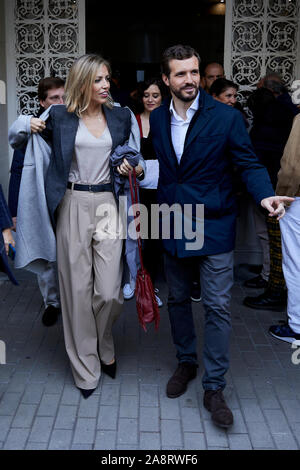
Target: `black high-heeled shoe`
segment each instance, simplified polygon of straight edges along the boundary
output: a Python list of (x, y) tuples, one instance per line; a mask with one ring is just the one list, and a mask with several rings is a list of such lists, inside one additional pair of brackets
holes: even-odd
[(86, 399), (97, 389), (93, 388), (95, 389), (82, 389), (78, 387), (78, 389), (79, 389), (81, 393), (84, 398), (85, 399)]
[(101, 368), (102, 372), (103, 372), (109, 376), (114, 379), (116, 375), (116, 360), (111, 364), (106, 364), (101, 361)]

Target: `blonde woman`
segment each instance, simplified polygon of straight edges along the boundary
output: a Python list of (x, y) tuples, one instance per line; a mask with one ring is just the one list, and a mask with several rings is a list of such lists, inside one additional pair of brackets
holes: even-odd
[[(52, 153), (46, 179), (46, 197), (52, 223), (56, 227), (58, 268), (64, 332), (66, 348), (70, 361), (75, 383), (85, 399), (91, 395), (96, 388), (102, 371), (114, 378), (116, 371), (116, 363), (112, 333), (112, 326), (120, 312), (123, 301), (121, 289), (122, 271), (121, 259), (123, 242), (117, 230), (109, 238), (103, 239), (99, 230), (99, 226), (103, 227), (100, 214), (104, 204), (116, 209), (116, 204), (113, 192), (113, 175), (110, 165), (110, 156), (116, 147), (127, 142), (131, 131), (131, 113), (129, 109), (113, 105), (109, 94), (110, 84), (110, 65), (102, 58), (93, 54), (87, 54), (77, 59), (70, 70), (65, 87), (65, 105), (58, 105), (51, 108), (47, 126), (41, 135), (52, 145)], [(131, 166), (125, 158), (118, 169), (120, 175), (127, 176)], [(142, 174), (143, 168), (138, 164), (136, 171), (138, 176)]]

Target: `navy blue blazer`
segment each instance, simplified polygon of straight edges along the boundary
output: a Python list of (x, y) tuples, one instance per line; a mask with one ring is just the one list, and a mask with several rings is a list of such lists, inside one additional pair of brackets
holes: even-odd
[[(248, 190), (258, 204), (264, 198), (275, 194), (266, 168), (261, 164), (256, 156), (247, 132), (241, 112), (215, 100), (200, 88), (199, 108), (191, 122), (186, 136), (183, 153), (179, 164), (172, 144), (171, 133), (171, 119), (169, 107), (169, 100), (150, 114), (151, 133), (156, 154), (159, 160), (160, 169), (158, 187), (158, 200), (160, 204), (165, 203), (171, 206), (177, 202), (182, 208), (184, 204), (204, 204), (204, 243), (201, 249), (186, 249), (186, 243), (193, 242), (183, 235), (181, 239), (175, 239), (173, 232), (169, 240), (163, 240), (165, 250), (179, 257), (186, 257), (218, 254), (228, 252), (234, 249), (235, 239), (235, 230), (237, 211), (237, 202), (233, 187), (233, 166), (237, 167)], [(196, 218), (194, 210), (193, 217), (193, 230), (196, 226)]]
[(6, 255), (4, 242), (2, 234), (2, 230), (8, 228), (12, 227), (13, 224), (5, 198), (3, 192), (1, 184), (0, 187), (0, 271), (5, 272), (9, 278), (14, 284), (19, 285), (15, 278), (9, 266), (7, 255)]
[(8, 199), (8, 206), (12, 217), (17, 217), (17, 211), (19, 194), (22, 172), (24, 164), (24, 160), (26, 149), (26, 145), (21, 149), (16, 149), (13, 154), (13, 158), (10, 172), (11, 174), (9, 182)]
[[(64, 105), (56, 105), (51, 108), (49, 116), (46, 123), (46, 128), (41, 134), (46, 141), (52, 146), (52, 152), (50, 162), (46, 177), (46, 182), (45, 187), (47, 203), (52, 223), (55, 228), (56, 222), (56, 211), (66, 191), (70, 168), (73, 156), (75, 144), (75, 140), (79, 122), (78, 116), (74, 113), (69, 113)], [(112, 152), (119, 145), (123, 144), (129, 139), (131, 128), (131, 115), (129, 109), (115, 106), (111, 109), (105, 106), (103, 108), (112, 140)]]

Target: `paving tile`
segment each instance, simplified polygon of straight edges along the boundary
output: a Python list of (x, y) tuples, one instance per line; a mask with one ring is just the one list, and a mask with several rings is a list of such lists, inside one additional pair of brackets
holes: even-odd
[(280, 402), (288, 419), (290, 423), (300, 422), (300, 404), (298, 400), (294, 399), (281, 399)]
[(138, 395), (139, 391), (138, 375), (125, 375), (125, 373), (122, 377), (121, 388), (121, 395)]
[(97, 431), (97, 432), (94, 444), (94, 450), (115, 450), (116, 448), (116, 435), (117, 435), (116, 431)]
[(160, 398), (160, 402), (161, 418), (164, 419), (180, 419), (180, 402), (178, 398), (176, 399), (170, 399), (164, 396)]
[(70, 405), (78, 405), (80, 398), (80, 393), (78, 389), (72, 384), (66, 384), (64, 388), (61, 400), (61, 404)]
[(139, 449), (142, 450), (159, 450), (161, 449), (160, 438), (160, 433), (156, 432), (142, 432), (144, 431), (140, 432), (140, 442)]
[(22, 403), (27, 404), (39, 404), (41, 401), (43, 395), (44, 389), (44, 385), (42, 384), (33, 384), (31, 383), (26, 387), (25, 392), (22, 398)]
[(226, 432), (222, 429), (214, 425), (214, 423), (210, 420), (204, 420), (204, 426), (205, 434), (207, 442), (207, 446), (209, 447), (211, 446), (223, 448), (228, 448), (229, 446), (228, 440)]
[(54, 430), (53, 430), (48, 448), (50, 450), (69, 450), (72, 438), (72, 431), (68, 430), (62, 430), (56, 429)]
[(144, 432), (153, 433), (159, 432), (160, 428), (159, 419), (160, 418), (159, 413), (159, 408), (155, 407), (142, 407), (140, 408), (139, 417), (139, 427), (140, 431)]
[(112, 406), (101, 405), (99, 408), (98, 418), (97, 423), (97, 429), (104, 430), (116, 430), (117, 428), (119, 410), (119, 406)]
[(234, 382), (239, 398), (256, 398), (256, 396), (254, 388), (251, 380), (250, 377), (246, 376), (247, 377), (236, 377), (234, 378)]
[(119, 414), (120, 418), (138, 418), (138, 398), (134, 396), (121, 396), (120, 399), (120, 409)]
[(76, 424), (73, 442), (74, 445), (79, 444), (93, 444), (95, 438), (96, 424), (96, 419), (90, 418), (78, 418)]
[(53, 426), (54, 422), (54, 418), (52, 417), (36, 417), (33, 423), (33, 424), (29, 438), (30, 443), (31, 442), (48, 442)]
[(25, 404), (20, 404), (20, 405), (14, 418), (12, 422), (12, 427), (17, 428), (24, 428), (31, 427), (33, 421), (37, 410), (37, 405)]
[(138, 424), (137, 419), (120, 418), (119, 421), (118, 425), (117, 444), (120, 445), (124, 444), (127, 445), (137, 445), (138, 441)]
[(32, 442), (28, 442), (25, 449), (28, 450), (47, 450), (48, 446), (47, 443), (40, 443)]
[(276, 447), (268, 427), (265, 422), (254, 422), (250, 421), (252, 422), (247, 422), (247, 426), (249, 433), (249, 437), (251, 442), (254, 449), (275, 449)]
[(200, 408), (181, 408), (181, 413), (183, 432), (188, 433), (188, 432), (193, 433), (202, 433), (203, 431), (203, 426), (201, 420), (199, 409)]
[(85, 418), (96, 418), (98, 414), (99, 410), (99, 396), (94, 394), (87, 399), (84, 399), (82, 396), (80, 403), (78, 411), (78, 417)]
[(244, 434), (231, 434), (228, 436), (229, 442), (229, 446), (231, 450), (252, 450), (252, 445), (248, 436)]
[(242, 411), (243, 412), (245, 420), (247, 423), (252, 422), (264, 422), (265, 420), (258, 402), (256, 399), (240, 399)]
[(207, 449), (205, 435), (203, 431), (203, 433), (197, 432), (184, 432), (184, 449), (191, 450), (205, 450)]
[(22, 429), (12, 428), (9, 432), (8, 436), (3, 447), (4, 450), (21, 450), (25, 449), (25, 447), (30, 431), (30, 429)]
[(6, 438), (10, 428), (13, 418), (13, 416), (0, 416), (0, 441), (5, 441)]
[(182, 433), (181, 424), (179, 420), (163, 419), (161, 421), (161, 437), (162, 445), (165, 449), (167, 445), (168, 446), (182, 446), (183, 444), (183, 437)]
[(106, 384), (108, 385), (103, 385), (101, 391), (100, 404), (103, 405), (112, 405), (116, 406), (119, 402), (120, 389), (120, 385), (118, 384)]
[(77, 416), (78, 407), (74, 405), (60, 405), (59, 407), (54, 426), (54, 428), (61, 429), (73, 429), (76, 422)]
[(22, 394), (20, 392), (16, 393), (10, 392), (6, 392), (3, 396), (0, 403), (0, 415), (5, 416), (14, 415), (19, 405), (21, 398)]
[(57, 394), (48, 394), (44, 393), (40, 404), (37, 412), (38, 416), (50, 416), (55, 417), (56, 415), (58, 406), (61, 396)]
[(158, 392), (158, 388), (157, 386), (149, 385), (141, 385), (140, 388), (140, 405), (143, 406), (159, 406)]

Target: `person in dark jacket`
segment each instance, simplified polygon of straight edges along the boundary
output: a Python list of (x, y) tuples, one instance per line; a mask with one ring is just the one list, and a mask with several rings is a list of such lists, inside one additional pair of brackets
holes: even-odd
[(9, 252), (9, 245), (12, 245), (12, 247), (15, 247), (15, 242), (11, 232), (13, 225), (12, 219), (3, 193), (2, 187), (0, 184), (0, 232), (1, 230), (0, 239), (0, 271), (6, 273), (11, 282), (18, 286), (18, 283), (15, 278), (9, 266), (7, 256)]
[[(280, 168), (280, 161), (283, 154), (284, 148), (290, 133), (295, 115), (295, 110), (288, 104), (286, 99), (280, 101), (279, 97), (284, 94), (284, 90), (283, 85), (276, 80), (269, 79), (264, 81), (264, 86), (254, 91), (250, 96), (247, 104), (253, 115), (253, 126), (250, 132), (250, 135), (256, 154), (262, 163), (267, 169), (274, 189), (275, 190), (277, 182), (277, 175)], [(282, 267), (281, 233), (279, 223), (274, 219), (269, 218), (266, 213), (262, 213), (262, 217), (265, 221), (268, 235), (268, 239), (270, 266), (268, 279), (263, 293), (256, 296), (247, 296), (243, 301), (245, 305), (251, 308), (264, 310), (268, 309), (281, 311), (285, 308), (287, 299), (285, 282)], [(260, 277), (262, 276), (258, 276), (245, 282), (252, 283), (254, 287), (261, 282)]]
[[(239, 167), (243, 181), (256, 202), (268, 210), (271, 216), (280, 217), (285, 213), (283, 203), (294, 199), (275, 196), (267, 171), (257, 158), (252, 147), (241, 113), (233, 108), (215, 100), (200, 88), (200, 58), (197, 52), (189, 46), (178, 45), (169, 48), (163, 53), (162, 78), (170, 90), (172, 99), (153, 111), (150, 116), (150, 129), (160, 168), (158, 187), (158, 203), (170, 208), (170, 231), (163, 240), (165, 255), (165, 272), (169, 291), (168, 308), (173, 340), (177, 351), (178, 367), (168, 382), (166, 391), (169, 398), (177, 398), (185, 392), (189, 381), (196, 377), (197, 369), (197, 349), (190, 295), (191, 283), (191, 265), (199, 261), (203, 304), (205, 310), (204, 347), (203, 357), (204, 371), (202, 382), (204, 390), (204, 406), (210, 411), (213, 422), (220, 427), (230, 427), (233, 422), (233, 415), (226, 403), (222, 392), (226, 385), (225, 375), (229, 367), (230, 308), (231, 290), (233, 283), (233, 256), (237, 207), (233, 186), (232, 163)], [(183, 230), (186, 221), (192, 225), (194, 239), (190, 230)]]

